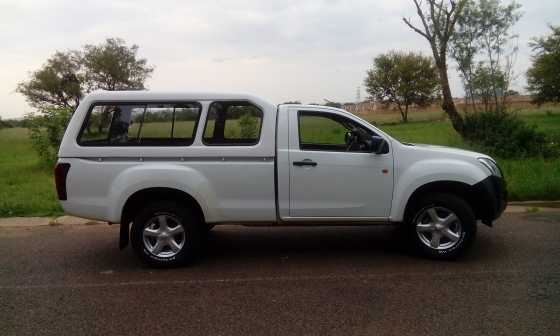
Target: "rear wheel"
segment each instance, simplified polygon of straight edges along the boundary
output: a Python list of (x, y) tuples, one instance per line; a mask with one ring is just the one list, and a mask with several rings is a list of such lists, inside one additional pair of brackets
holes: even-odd
[(472, 210), (467, 202), (457, 196), (450, 194), (430, 194), (417, 201), (409, 212), (407, 220), (407, 228), (409, 239), (417, 252), (425, 256), (437, 259), (452, 259), (460, 255), (466, 251), (474, 241), (476, 234), (476, 219)]
[(191, 261), (198, 251), (201, 244), (201, 224), (200, 219), (187, 209), (175, 202), (169, 201), (163, 201), (149, 205), (136, 216), (133, 222), (131, 233), (131, 243), (137, 255), (146, 263), (154, 267), (174, 267), (183, 265)]

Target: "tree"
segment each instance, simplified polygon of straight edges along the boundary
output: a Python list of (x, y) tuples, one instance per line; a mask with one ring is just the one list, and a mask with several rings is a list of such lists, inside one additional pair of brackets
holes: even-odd
[[(503, 88), (507, 87), (508, 78), (505, 72), (499, 69), (493, 69), (488, 65), (482, 62), (475, 66), (474, 65), (468, 84), (469, 89), (473, 104), (474, 109), (476, 112), (476, 101), (480, 101), (484, 108), (483, 112), (504, 112), (502, 100), (500, 100), (496, 104), (496, 88)], [(506, 96), (505, 91), (502, 96)]]
[(533, 96), (533, 100), (539, 104), (547, 102), (560, 102), (560, 26), (550, 26), (551, 34), (547, 36), (533, 39), (530, 45), (535, 52), (533, 59), (533, 64), (527, 73), (528, 89)]
[(371, 97), (382, 103), (391, 103), (396, 105), (401, 114), (403, 122), (407, 123), (409, 107), (413, 104), (424, 106), (431, 104), (438, 95), (440, 87), (437, 68), (431, 58), (416, 53), (391, 52), (379, 56), (374, 59), (373, 68), (368, 71), (365, 81), (366, 90)]
[[(505, 94), (509, 88), (510, 83), (513, 76), (513, 68), (518, 48), (517, 45), (509, 48), (509, 42), (517, 38), (517, 35), (511, 34), (510, 29), (517, 23), (521, 17), (519, 10), (522, 7), (514, 1), (507, 5), (502, 5), (500, 0), (479, 0), (478, 6), (479, 10), (478, 14), (480, 22), (481, 44), (481, 48), (486, 55), (486, 62), (491, 74), (494, 78), (492, 89), (496, 108), (499, 109), (505, 104), (506, 95)], [(504, 79), (499, 81), (500, 77)]]
[(85, 70), (85, 83), (88, 91), (99, 89), (111, 91), (118, 90), (137, 90), (144, 89), (144, 83), (146, 79), (150, 77), (154, 67), (147, 66), (147, 59), (139, 59), (137, 56), (139, 45), (126, 46), (125, 41), (118, 38), (108, 38), (103, 44), (97, 45), (88, 45), (84, 46), (83, 58), (83, 63)]
[(138, 45), (126, 46), (124, 40), (111, 38), (99, 45), (85, 45), (82, 50), (72, 50), (65, 52), (57, 52), (38, 70), (32, 73), (29, 79), (18, 84), (16, 91), (24, 95), (30, 105), (40, 110), (56, 108), (65, 108), (75, 109), (79, 103), (84, 94), (97, 89), (111, 90), (144, 89), (144, 83), (151, 75), (153, 68), (147, 65), (147, 60), (137, 58)]
[[(491, 108), (498, 110), (504, 110), (510, 84), (514, 75), (513, 68), (518, 48), (513, 42), (518, 36), (511, 33), (511, 29), (521, 17), (519, 4), (513, 2), (507, 5), (503, 5), (501, 0), (467, 0), (462, 14), (458, 19), (455, 32), (451, 39), (451, 55), (457, 63), (463, 82), (467, 99), (471, 101), (472, 109), (476, 111), (476, 101), (488, 98), (475, 95), (474, 82), (478, 81), (478, 89), (488, 90), (492, 93), (490, 101), (484, 100), (485, 111)], [(479, 77), (475, 78), (476, 73), (483, 75), (487, 80), (481, 82)], [(481, 83), (487, 84), (487, 88), (480, 88)]]
[(421, 28), (415, 27), (410, 19), (403, 18), (404, 23), (428, 41), (432, 51), (438, 71), (443, 99), (442, 107), (449, 117), (455, 130), (462, 135), (463, 127), (463, 120), (454, 103), (449, 82), (447, 63), (447, 58), (449, 46), (449, 42), (454, 32), (455, 25), (457, 21), (463, 13), (467, 0), (426, 0), (425, 2), (421, 0), (413, 0), (419, 17), (421, 22)]
[[(138, 45), (127, 47), (123, 39), (108, 39), (103, 43), (97, 46), (91, 45), (85, 45), (81, 51), (75, 50), (64, 52), (57, 52), (38, 70), (32, 73), (30, 79), (18, 84), (16, 91), (24, 95), (31, 106), (37, 108), (38, 112), (27, 115), (25, 119), (29, 129), (33, 146), (48, 167), (55, 161), (60, 142), (70, 116), (79, 104), (84, 94), (97, 89), (112, 90), (143, 89), (145, 80), (152, 74), (153, 68), (147, 65), (146, 60), (137, 58)], [(108, 120), (110, 111), (106, 110), (100, 117)]]
[(512, 89), (509, 89), (506, 93), (507, 96), (510, 97), (516, 96), (520, 96), (520, 92)]
[(75, 51), (70, 51), (66, 52), (57, 52), (38, 70), (32, 73), (29, 80), (18, 84), (16, 91), (24, 95), (28, 103), (32, 106), (39, 109), (50, 108), (71, 108), (75, 109), (78, 105), (84, 91), (82, 86), (83, 78), (81, 74), (81, 65), (79, 53)]

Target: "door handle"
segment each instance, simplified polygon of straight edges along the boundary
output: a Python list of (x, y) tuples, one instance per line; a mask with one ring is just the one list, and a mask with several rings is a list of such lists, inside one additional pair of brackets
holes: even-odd
[(297, 161), (293, 162), (293, 165), (297, 167), (302, 167), (306, 166), (315, 167), (318, 165), (317, 163), (309, 159), (306, 159), (302, 161)]

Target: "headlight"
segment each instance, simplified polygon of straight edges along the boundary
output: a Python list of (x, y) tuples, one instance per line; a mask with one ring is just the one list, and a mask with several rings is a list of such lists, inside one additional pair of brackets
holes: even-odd
[(491, 173), (492, 175), (500, 177), (503, 177), (502, 173), (496, 162), (488, 158), (478, 158), (478, 161), (482, 163)]

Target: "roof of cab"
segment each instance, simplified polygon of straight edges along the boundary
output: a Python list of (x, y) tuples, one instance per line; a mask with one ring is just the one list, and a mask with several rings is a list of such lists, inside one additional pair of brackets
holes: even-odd
[(300, 109), (311, 110), (311, 111), (316, 110), (321, 110), (326, 111), (324, 110), (333, 111), (344, 113), (351, 113), (346, 110), (339, 108), (338, 108), (322, 105), (299, 104), (293, 104), (289, 103), (291, 104), (280, 104), (279, 106), (290, 108)]
[(263, 105), (273, 106), (272, 104), (261, 98), (249, 94), (210, 92), (173, 92), (155, 91), (139, 90), (137, 91), (96, 91), (89, 94), (85, 97), (84, 102), (107, 101), (132, 101), (136, 102), (149, 101), (163, 101), (167, 100), (172, 101), (206, 101), (229, 100), (248, 100), (258, 105), (265, 106)]

